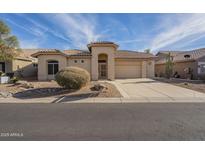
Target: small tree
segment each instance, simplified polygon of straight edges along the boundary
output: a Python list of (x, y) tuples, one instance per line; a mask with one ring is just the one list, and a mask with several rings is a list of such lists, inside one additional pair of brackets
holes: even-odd
[(173, 62), (173, 58), (170, 53), (169, 53), (166, 58), (165, 68), (165, 72), (166, 76), (168, 79), (172, 76), (173, 72), (173, 68), (174, 64)]
[(18, 56), (20, 51), (19, 44), (17, 37), (10, 34), (10, 29), (4, 22), (0, 20), (0, 60), (5, 61), (9, 61), (16, 57), (17, 56)]
[(146, 53), (150, 53), (151, 50), (149, 49), (145, 49), (144, 52)]

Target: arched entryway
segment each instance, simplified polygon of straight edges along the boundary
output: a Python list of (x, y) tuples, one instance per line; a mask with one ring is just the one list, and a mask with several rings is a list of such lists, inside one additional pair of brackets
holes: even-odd
[(98, 78), (101, 79), (107, 79), (108, 75), (108, 70), (107, 65), (108, 61), (107, 63), (108, 59), (108, 56), (105, 54), (99, 54), (98, 57)]

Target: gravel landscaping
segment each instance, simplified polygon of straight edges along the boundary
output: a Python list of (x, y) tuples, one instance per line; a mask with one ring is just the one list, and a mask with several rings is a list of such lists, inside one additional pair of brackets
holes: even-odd
[(170, 78), (172, 79), (160, 78), (156, 78), (154, 79), (159, 81), (168, 83), (178, 86), (189, 89), (204, 93), (205, 93), (205, 81), (201, 80), (192, 80), (178, 79)]
[(81, 97), (121, 97), (120, 93), (119, 92), (114, 85), (111, 84), (106, 82), (101, 82), (95, 81), (97, 82), (91, 82), (86, 86), (82, 88), (79, 90), (69, 90), (61, 87), (54, 81), (47, 81), (43, 82), (35, 81), (20, 81), (16, 84), (0, 84), (0, 97), (12, 97), (26, 99), (35, 98), (39, 98), (53, 96), (60, 96)]

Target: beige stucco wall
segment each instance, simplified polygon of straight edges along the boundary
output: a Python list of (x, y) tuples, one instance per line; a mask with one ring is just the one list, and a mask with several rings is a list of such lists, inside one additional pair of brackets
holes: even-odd
[[(189, 62), (182, 62), (174, 63), (173, 69), (173, 73), (175, 73), (177, 71), (180, 76), (180, 78), (188, 78), (188, 76), (184, 70), (186, 69), (184, 68), (189, 68), (189, 66), (192, 70), (193, 69), (194, 80), (195, 79), (197, 78), (197, 66), (196, 62), (192, 61)], [(165, 77), (165, 64), (156, 64), (155, 67), (155, 75), (156, 73), (159, 78), (159, 76), (161, 77)]]
[(155, 75), (155, 61), (153, 60), (147, 60), (146, 71), (147, 74), (146, 75), (147, 78), (153, 78)]
[(163, 64), (156, 64), (155, 67), (155, 73), (157, 77), (164, 77), (165, 75), (165, 65)]
[[(98, 80), (98, 74), (99, 76), (98, 69), (98, 60), (101, 55), (106, 55), (107, 59), (107, 79), (112, 80), (116, 78), (137, 78), (144, 77), (142, 78), (150, 77), (154, 77), (154, 66), (155, 68), (154, 60), (144, 59), (127, 59), (123, 58), (119, 59), (115, 59), (115, 56), (116, 48), (112, 46), (92, 46), (91, 48), (91, 52), (92, 56), (90, 57), (71, 57), (67, 58), (66, 56), (56, 54), (54, 55), (39, 55), (38, 58), (38, 79), (41, 80), (46, 80), (50, 79), (55, 76), (48, 76), (47, 61), (50, 60), (57, 60), (59, 63), (59, 71), (67, 66), (74, 66), (82, 68), (87, 70), (91, 75), (91, 79), (94, 80)], [(84, 60), (84, 63), (81, 62), (81, 60)], [(75, 63), (75, 60), (77, 60), (77, 63)]]
[(108, 57), (107, 68), (108, 68), (107, 72), (108, 70), (108, 79), (110, 80), (114, 80), (115, 78), (115, 55), (114, 55), (116, 50), (115, 49), (114, 47), (92, 47), (92, 51), (91, 66), (91, 79), (94, 80), (98, 80), (98, 56), (101, 54), (106, 54)]
[(196, 67), (196, 63), (194, 62), (185, 62), (181, 63), (175, 63), (174, 65), (173, 72), (174, 74), (176, 70), (180, 76), (180, 78), (189, 78), (185, 71), (183, 70), (186, 68), (191, 67), (189, 68), (193, 69), (194, 73), (193, 71), (194, 77), (195, 79), (196, 77), (196, 72), (197, 74), (196, 70), (197, 71)]
[(49, 77), (48, 74), (47, 61), (50, 60), (57, 60), (59, 63), (59, 70), (60, 70), (66, 67), (67, 65), (67, 60), (65, 56), (59, 55), (41, 55), (39, 56), (38, 57), (38, 80), (45, 80), (52, 79), (52, 77)]
[[(91, 59), (89, 58), (78, 57), (74, 58), (75, 57), (71, 58), (68, 58), (67, 61), (67, 66), (73, 66), (82, 68), (86, 70), (90, 73), (91, 73)], [(77, 63), (75, 63), (75, 60), (77, 60)], [(83, 59), (84, 63), (81, 62)]]

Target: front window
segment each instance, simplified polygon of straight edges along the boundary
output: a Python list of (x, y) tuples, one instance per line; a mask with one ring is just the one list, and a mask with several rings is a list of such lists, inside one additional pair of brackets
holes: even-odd
[(55, 75), (58, 71), (58, 61), (48, 61), (48, 75)]

